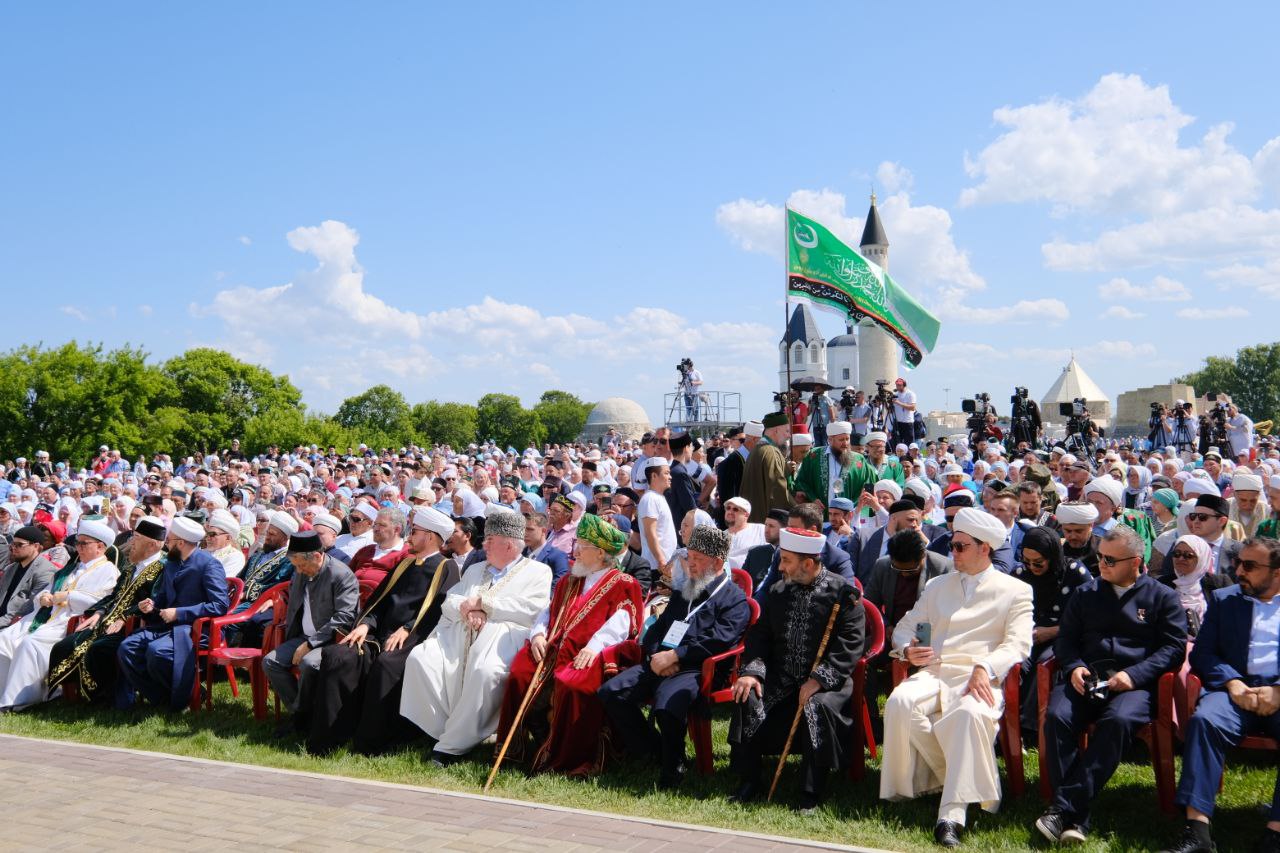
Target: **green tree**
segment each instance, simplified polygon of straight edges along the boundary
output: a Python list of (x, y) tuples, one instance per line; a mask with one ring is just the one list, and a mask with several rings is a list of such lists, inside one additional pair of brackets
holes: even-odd
[[(358, 395), (344, 400), (332, 420), (341, 426), (353, 431), (386, 436), (391, 439), (390, 443), (404, 443), (412, 440), (414, 431), (410, 408), (402, 395), (385, 384), (378, 384)], [(367, 439), (361, 439), (370, 444), (375, 443)]]
[(1193, 385), (1197, 395), (1225, 393), (1247, 414), (1256, 421), (1280, 419), (1280, 344), (1264, 344), (1240, 349), (1234, 358), (1209, 356), (1201, 369), (1173, 380)]
[(248, 420), (276, 408), (300, 408), (301, 393), (286, 376), (277, 376), (264, 368), (241, 361), (222, 351), (208, 348), (196, 348), (170, 359), (162, 365), (161, 372), (171, 381), (171, 390), (159, 400), (160, 404), (173, 406), (185, 413), (185, 423), (176, 440), (179, 449), (209, 449), (227, 446), (232, 438), (242, 437)]
[(545, 440), (546, 430), (535, 411), (524, 409), (518, 398), (512, 395), (491, 393), (484, 396), (477, 402), (477, 437), (482, 440), (492, 439), (502, 447), (510, 446), (520, 449), (531, 443), (539, 445)]
[(455, 448), (464, 447), (477, 439), (477, 407), (469, 404), (432, 400), (414, 405), (411, 410), (414, 429), (421, 442), (425, 444), (447, 444)]
[(593, 404), (585, 403), (571, 393), (557, 390), (548, 390), (543, 393), (539, 402), (532, 408), (546, 429), (546, 440), (558, 444), (573, 442), (580, 435)]

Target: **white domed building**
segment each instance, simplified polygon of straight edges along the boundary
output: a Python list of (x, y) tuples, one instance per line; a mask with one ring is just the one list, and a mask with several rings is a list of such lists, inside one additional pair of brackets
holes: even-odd
[(609, 397), (597, 403), (587, 417), (580, 439), (585, 442), (598, 442), (612, 427), (622, 438), (638, 440), (646, 432), (652, 429), (647, 413), (641, 405), (631, 399), (620, 397)]

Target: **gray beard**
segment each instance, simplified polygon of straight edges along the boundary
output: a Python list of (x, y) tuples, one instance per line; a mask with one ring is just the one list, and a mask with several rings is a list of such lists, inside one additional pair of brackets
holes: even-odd
[(685, 602), (692, 602), (723, 576), (723, 572), (718, 572), (701, 579), (697, 579), (685, 576), (681, 579), (680, 588), (680, 593)]
[(838, 453), (832, 452), (842, 469), (847, 469), (852, 462), (854, 457), (853, 449), (847, 449)]

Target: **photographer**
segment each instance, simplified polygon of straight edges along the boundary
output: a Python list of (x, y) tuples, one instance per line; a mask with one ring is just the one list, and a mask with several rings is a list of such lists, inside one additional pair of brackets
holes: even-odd
[(1011, 398), (1011, 433), (1014, 447), (1024, 445), (1028, 448), (1036, 448), (1042, 429), (1041, 415), (1038, 404), (1029, 398), (1028, 388), (1017, 386)]
[[(861, 390), (854, 392), (852, 387), (847, 387), (844, 395), (852, 395), (852, 407), (845, 414), (845, 418), (853, 427), (852, 440), (854, 445), (861, 446), (865, 443), (865, 437), (870, 431), (871, 406), (868, 404), (865, 393)], [(842, 402), (846, 398), (842, 397)]]
[(686, 420), (695, 421), (699, 419), (699, 399), (700, 389), (703, 383), (703, 378), (699, 371), (695, 369), (694, 364), (690, 358), (685, 358), (676, 366), (681, 376), (679, 385), (684, 397)]
[(818, 447), (824, 447), (828, 444), (827, 435), (827, 429), (829, 424), (838, 419), (838, 415), (834, 404), (824, 388), (815, 388), (808, 404), (808, 419), (809, 431), (813, 438), (814, 445)]
[(893, 431), (892, 436), (895, 444), (910, 445), (915, 439), (914, 414), (917, 408), (916, 396), (912, 390), (908, 390), (906, 380), (900, 377), (895, 382), (895, 392), (893, 396)]
[(1148, 439), (1151, 450), (1161, 449), (1171, 445), (1173, 441), (1173, 430), (1168, 411), (1163, 404), (1152, 402), (1151, 407), (1151, 414), (1149, 420), (1149, 430)]

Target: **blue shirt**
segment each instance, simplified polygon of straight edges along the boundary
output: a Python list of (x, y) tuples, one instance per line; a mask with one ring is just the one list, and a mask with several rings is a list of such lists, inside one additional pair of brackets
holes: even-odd
[(1253, 620), (1248, 653), (1247, 674), (1263, 678), (1274, 678), (1280, 670), (1278, 656), (1280, 649), (1280, 595), (1265, 603), (1256, 599), (1250, 598), (1253, 604)]

